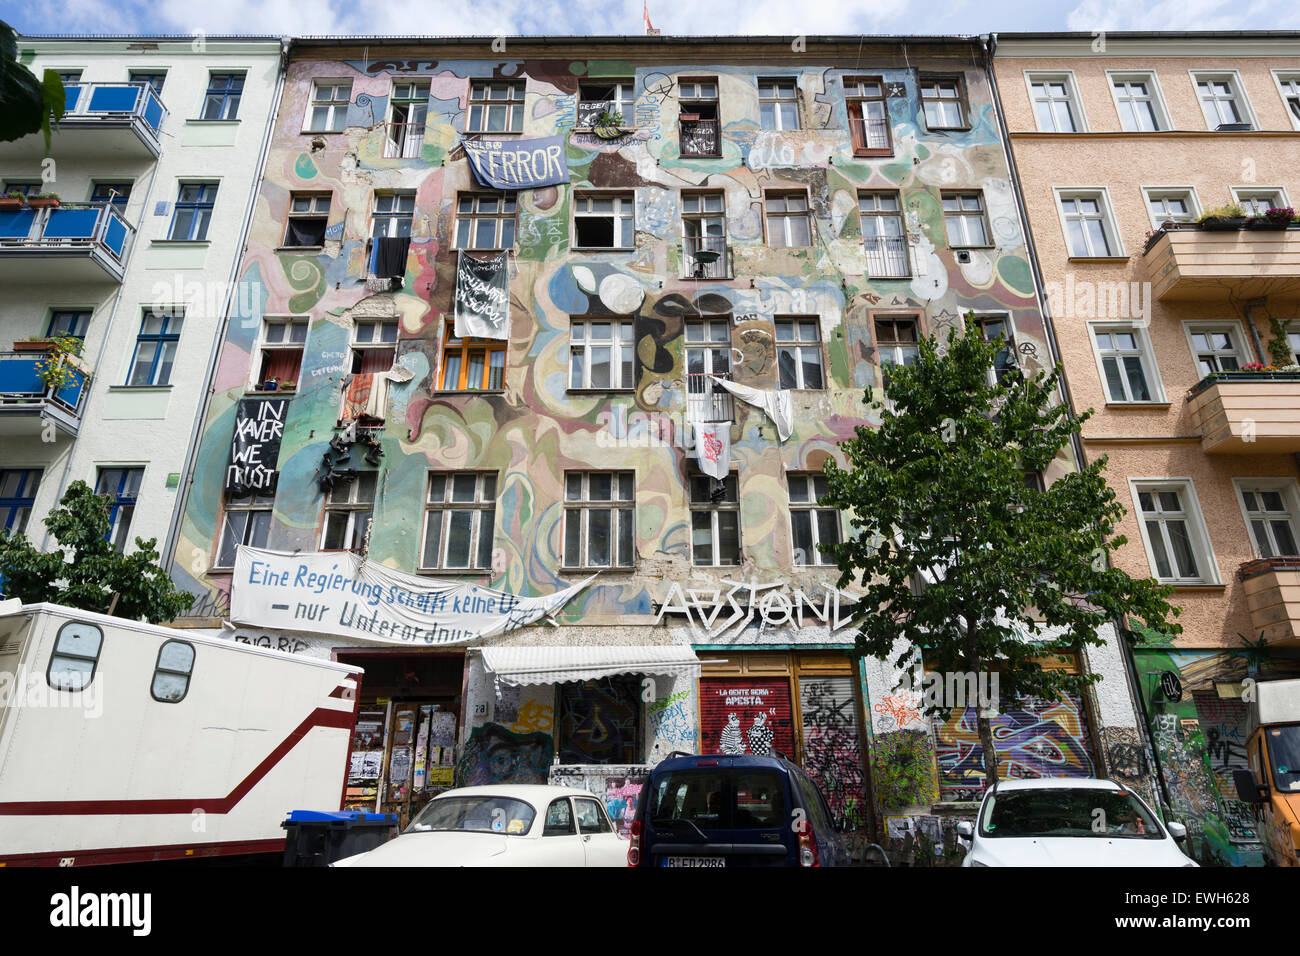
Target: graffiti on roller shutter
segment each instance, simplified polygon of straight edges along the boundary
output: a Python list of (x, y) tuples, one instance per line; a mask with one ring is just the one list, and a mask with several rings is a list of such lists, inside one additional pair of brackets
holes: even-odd
[(775, 750), (788, 755), (793, 753), (793, 725), (788, 681), (762, 681), (741, 677), (732, 679), (706, 679), (701, 681), (701, 750), (705, 753), (771, 755)]
[[(998, 769), (1000, 778), (1087, 777), (1096, 774), (1086, 719), (1079, 697), (1071, 694), (1056, 703), (1034, 697), (1026, 697), (992, 719), (992, 732), (998, 754)], [(936, 722), (936, 754), (940, 775), (940, 787), (945, 799), (978, 798), (984, 787), (983, 754), (974, 707), (961, 710), (954, 709), (942, 723)]]
[(804, 739), (804, 767), (820, 787), (834, 816), (846, 818), (853, 826), (864, 825), (863, 808), (864, 782), (858, 720), (852, 677), (834, 677), (819, 679), (800, 679), (800, 702)]

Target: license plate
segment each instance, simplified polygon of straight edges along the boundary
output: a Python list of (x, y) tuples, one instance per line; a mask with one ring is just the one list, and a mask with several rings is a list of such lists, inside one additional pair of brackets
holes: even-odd
[(668, 856), (663, 858), (663, 867), (725, 867), (725, 857), (719, 856)]

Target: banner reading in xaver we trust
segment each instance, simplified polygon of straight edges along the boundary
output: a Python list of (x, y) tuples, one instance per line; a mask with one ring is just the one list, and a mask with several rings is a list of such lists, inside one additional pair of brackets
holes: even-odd
[(468, 642), (528, 625), (557, 610), (593, 580), (595, 575), (575, 585), (540, 597), (522, 597), (470, 584), (435, 581), (375, 564), (353, 553), (304, 554), (294, 555), (240, 546), (237, 552), (231, 591), (231, 619), (234, 623), (289, 630), (300, 630), (395, 644), (443, 645)]
[(275, 491), (278, 459), (289, 402), (289, 398), (242, 398), (238, 403), (235, 426), (225, 484), (226, 490), (236, 496), (243, 496), (250, 493), (270, 494)]

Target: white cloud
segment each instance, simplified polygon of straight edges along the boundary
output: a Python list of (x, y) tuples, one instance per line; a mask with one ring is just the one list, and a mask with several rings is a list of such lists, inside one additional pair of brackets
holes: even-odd
[(1245, 5), (1238, 0), (1163, 0), (1150, 4), (1135, 3), (1131, 0), (1084, 0), (1066, 16), (1066, 26), (1069, 30), (1089, 32), (1131, 30), (1216, 31), (1281, 28), (1292, 20), (1293, 3), (1289, 0), (1259, 0)]

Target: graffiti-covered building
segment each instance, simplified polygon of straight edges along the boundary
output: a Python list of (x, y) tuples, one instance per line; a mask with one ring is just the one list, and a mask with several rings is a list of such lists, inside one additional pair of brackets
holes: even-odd
[[(484, 40), (305, 40), (294, 43), (247, 248), (194, 464), (171, 574), (201, 597), (189, 625), (215, 628), (229, 618), (235, 639), (365, 666), (346, 805), (408, 810), (452, 782), (577, 780), (602, 792), (617, 816), (635, 797), (644, 768), (676, 750), (792, 754), (812, 771), (838, 814), (867, 827), (870, 746), (919, 753), (922, 781), (891, 791), (886, 813), (967, 797), (982, 787), (978, 741), (962, 714), (932, 729), (879, 666), (853, 659), (852, 601), (817, 547), (848, 532), (844, 515), (817, 507), (823, 464), (870, 414), (863, 401), (888, 365), (912, 361), (920, 337), (971, 322), (1013, 341), (1015, 360), (1033, 370), (1053, 363), (989, 81), (987, 46), (977, 38), (760, 40), (756, 38), (509, 39), (503, 52)], [(1103, 730), (1135, 728), (1118, 653), (1070, 664), (1104, 671), (1106, 693), (1017, 710), (1018, 743), (1004, 754), (1009, 772), (1090, 774), (1104, 771)]]

